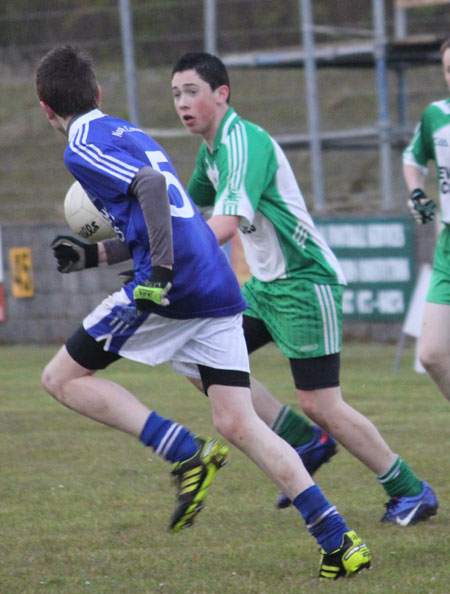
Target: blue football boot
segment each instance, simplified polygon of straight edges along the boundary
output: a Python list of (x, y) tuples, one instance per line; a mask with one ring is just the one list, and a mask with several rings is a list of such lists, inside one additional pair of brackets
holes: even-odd
[[(295, 448), (305, 467), (311, 476), (319, 469), (321, 465), (329, 461), (331, 457), (337, 453), (337, 442), (333, 437), (325, 432), (318, 426), (313, 426), (313, 438), (309, 443)], [(277, 508), (281, 509), (291, 506), (291, 501), (284, 492), (280, 494), (277, 501)]]
[(386, 505), (386, 511), (381, 520), (383, 522), (388, 522), (404, 526), (415, 524), (420, 521), (426, 520), (430, 517), (437, 514), (438, 502), (436, 495), (428, 484), (424, 481), (422, 481), (423, 490), (419, 495), (411, 497), (406, 496), (398, 497), (392, 497)]

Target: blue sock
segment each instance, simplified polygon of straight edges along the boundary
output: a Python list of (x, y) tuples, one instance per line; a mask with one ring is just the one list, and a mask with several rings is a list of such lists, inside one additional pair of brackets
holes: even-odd
[(344, 533), (349, 531), (347, 525), (334, 506), (330, 505), (317, 485), (313, 485), (302, 492), (293, 500), (293, 504), (301, 514), (311, 535), (315, 537), (318, 543), (325, 552), (331, 552), (337, 549), (341, 546)]
[(192, 457), (197, 452), (198, 448), (193, 435), (185, 427), (158, 415), (154, 410), (149, 416), (143, 428), (139, 438), (144, 445), (152, 447), (157, 454), (172, 463), (188, 459)]

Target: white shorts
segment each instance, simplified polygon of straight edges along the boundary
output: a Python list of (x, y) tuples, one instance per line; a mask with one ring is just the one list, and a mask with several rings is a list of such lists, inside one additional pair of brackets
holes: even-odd
[(116, 352), (122, 357), (153, 366), (165, 363), (171, 364), (175, 371), (186, 376), (200, 378), (197, 365), (203, 365), (212, 368), (249, 372), (249, 362), (246, 344), (242, 327), (242, 313), (231, 316), (214, 318), (173, 319), (154, 314), (138, 316), (125, 291), (121, 290), (108, 297), (84, 319), (83, 325), (87, 332), (98, 341), (105, 340), (105, 350)]

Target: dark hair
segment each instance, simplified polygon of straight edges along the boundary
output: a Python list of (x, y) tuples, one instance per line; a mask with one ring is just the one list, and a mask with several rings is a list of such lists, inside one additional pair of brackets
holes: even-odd
[(39, 62), (36, 70), (35, 81), (38, 98), (51, 108), (58, 116), (63, 117), (82, 114), (97, 107), (97, 83), (90, 56), (79, 48), (67, 45), (56, 47), (47, 53)]
[[(204, 52), (190, 52), (183, 55), (174, 66), (172, 72), (172, 77), (175, 73), (190, 70), (195, 70), (202, 80), (208, 83), (213, 91), (224, 84), (230, 88), (230, 83), (228, 73), (224, 64), (219, 58), (211, 54)], [(227, 102), (231, 98), (229, 94)]]
[(447, 37), (441, 45), (440, 48), (440, 53), (442, 57), (443, 55), (446, 50), (450, 48), (450, 37)]

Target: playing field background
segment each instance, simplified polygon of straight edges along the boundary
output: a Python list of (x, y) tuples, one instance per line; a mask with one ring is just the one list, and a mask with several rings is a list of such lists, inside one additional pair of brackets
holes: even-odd
[[(397, 592), (412, 594), (447, 594), (450, 590), (450, 456), (450, 407), (427, 377), (412, 371), (413, 349), (407, 346), (398, 371), (394, 373), (395, 346), (353, 343), (343, 346), (342, 385), (347, 400), (374, 421), (392, 447), (407, 459), (412, 468), (435, 488), (440, 501), (439, 514), (426, 523), (404, 528), (379, 523), (387, 498), (369, 471), (343, 450), (315, 475), (318, 483), (352, 528), (362, 535), (373, 551), (373, 569), (352, 579), (321, 585), (315, 580), (319, 559), (317, 546), (294, 509), (279, 511), (274, 507), (278, 489), (235, 448), (231, 449), (230, 464), (218, 474), (204, 510), (193, 528), (172, 536), (166, 529), (174, 501), (174, 490), (169, 477), (170, 466), (129, 436), (97, 424), (60, 406), (40, 386), (40, 372), (57, 347), (0, 347), (0, 448), (1, 456), (0, 505), (0, 594), (62, 593), (67, 594), (297, 594), (318, 591), (366, 594)], [(213, 434), (207, 399), (167, 367), (153, 369), (122, 360), (103, 374), (133, 390), (148, 406), (189, 426), (195, 432)], [(270, 345), (252, 356), (253, 375), (263, 381), (286, 402), (296, 406), (287, 363)]]

